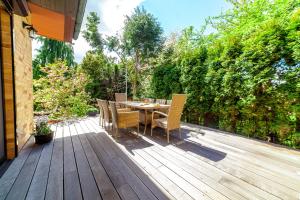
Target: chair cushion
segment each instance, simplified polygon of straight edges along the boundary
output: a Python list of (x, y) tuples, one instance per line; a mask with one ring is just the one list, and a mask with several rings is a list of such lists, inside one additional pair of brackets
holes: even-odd
[(157, 119), (154, 119), (154, 125), (162, 128), (167, 128), (167, 118), (161, 118)]

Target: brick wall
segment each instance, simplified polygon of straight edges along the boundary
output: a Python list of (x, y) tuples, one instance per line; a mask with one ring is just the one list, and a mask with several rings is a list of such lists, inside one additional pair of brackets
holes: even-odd
[(15, 75), (15, 91), (16, 113), (16, 127), (18, 146), (19, 150), (23, 146), (33, 131), (33, 96), (32, 73), (32, 40), (29, 36), (28, 30), (23, 28), (22, 23), (23, 21), (30, 24), (30, 19), (14, 15), (14, 53)]

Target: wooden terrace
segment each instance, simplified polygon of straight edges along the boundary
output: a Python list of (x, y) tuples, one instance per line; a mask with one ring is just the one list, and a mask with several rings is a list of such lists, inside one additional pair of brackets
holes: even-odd
[(0, 199), (14, 200), (29, 199), (49, 199), (53, 200), (68, 199), (74, 200), (79, 199), (125, 199), (129, 200), (142, 199), (176, 199), (180, 200), (191, 199), (204, 199), (211, 200), (234, 199), (238, 200), (249, 199), (300, 199), (300, 152), (223, 132), (190, 124), (182, 124), (183, 140), (178, 139), (176, 134), (172, 135), (169, 145), (166, 141), (166, 137), (160, 129), (155, 129), (153, 137), (149, 135), (150, 129), (146, 134), (139, 137), (126, 131), (117, 139), (112, 138), (99, 124), (98, 118), (89, 118), (56, 124), (51, 127), (55, 132), (55, 139), (50, 143), (43, 145), (35, 145), (32, 137), (27, 143), (19, 155), (11, 164), (0, 180)]

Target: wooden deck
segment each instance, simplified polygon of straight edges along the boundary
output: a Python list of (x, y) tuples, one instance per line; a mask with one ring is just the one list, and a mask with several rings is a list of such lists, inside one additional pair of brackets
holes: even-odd
[(126, 199), (130, 200), (141, 199), (213, 199), (217, 200), (228, 199), (300, 199), (300, 152), (237, 136), (197, 126), (185, 124), (183, 130), (184, 139), (180, 140), (172, 135), (170, 144), (166, 144), (166, 137), (159, 129), (155, 129), (153, 138), (148, 135), (137, 138), (134, 134), (126, 133), (116, 141), (98, 125), (98, 118), (87, 118), (79, 121), (55, 125), (51, 128), (55, 131), (55, 141), (45, 145), (34, 145), (32, 137), (28, 142), (20, 154), (12, 163), (0, 180), (0, 199), (16, 200), (27, 199), (48, 199), (52, 200), (69, 199)]

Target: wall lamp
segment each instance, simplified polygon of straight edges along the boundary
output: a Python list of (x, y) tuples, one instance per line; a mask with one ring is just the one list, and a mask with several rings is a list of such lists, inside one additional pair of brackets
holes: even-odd
[(33, 26), (24, 22), (22, 23), (23, 27), (23, 28), (27, 29), (29, 32), (29, 37), (33, 39), (35, 38), (36, 32), (36, 31), (33, 27)]

